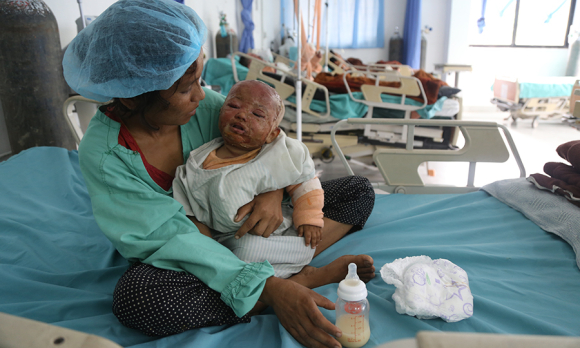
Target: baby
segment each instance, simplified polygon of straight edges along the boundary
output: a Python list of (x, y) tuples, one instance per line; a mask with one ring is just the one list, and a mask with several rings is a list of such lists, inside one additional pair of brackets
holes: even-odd
[[(284, 114), (284, 105), (274, 89), (261, 81), (243, 81), (233, 86), (228, 95), (220, 112), (219, 127), (222, 137), (215, 139), (192, 151), (186, 164), (178, 167), (173, 185), (174, 198), (183, 204), (187, 215), (198, 227), (201, 233), (213, 238), (228, 248), (244, 262), (259, 262), (267, 260), (273, 265), (276, 277), (287, 278), (302, 271), (311, 261), (322, 235), (324, 194), (319, 180), (315, 176), (315, 166), (305, 145), (297, 140), (287, 137), (278, 126)], [(281, 189), (285, 189), (292, 201), (285, 199), (282, 208), (284, 220), (278, 229), (267, 238), (248, 234), (238, 239), (234, 235), (245, 220), (234, 222), (237, 210), (261, 193)]]

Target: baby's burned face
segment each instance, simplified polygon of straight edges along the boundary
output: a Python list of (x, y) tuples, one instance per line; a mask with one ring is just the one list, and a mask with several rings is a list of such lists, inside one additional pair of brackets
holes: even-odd
[(272, 141), (278, 133), (272, 134), (277, 127), (276, 121), (278, 110), (278, 101), (273, 91), (269, 86), (257, 81), (245, 81), (233, 86), (220, 112), (219, 127), (222, 136), (226, 144), (248, 150), (252, 150), (260, 147), (266, 143)]

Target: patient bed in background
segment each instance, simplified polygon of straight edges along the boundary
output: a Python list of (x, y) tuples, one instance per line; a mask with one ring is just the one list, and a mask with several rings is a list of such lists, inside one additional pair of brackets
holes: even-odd
[(493, 87), (493, 98), (491, 102), (496, 105), (502, 111), (509, 111), (511, 116), (507, 117), (514, 123), (519, 119), (532, 119), (532, 127), (537, 128), (540, 119), (547, 119), (553, 117), (560, 117), (569, 112), (569, 102), (577, 77), (546, 77), (524, 78), (496, 77)]
[[(302, 112), (302, 126), (303, 140), (313, 154), (317, 154), (331, 147), (330, 132), (334, 124), (342, 119), (370, 117), (377, 118), (409, 118), (407, 111), (417, 111), (421, 118), (429, 119), (438, 117), (451, 118), (461, 118), (461, 98), (441, 98), (430, 106), (407, 97), (408, 91), (404, 93), (392, 89), (387, 93), (394, 93), (399, 95), (385, 94), (384, 87), (376, 86), (365, 86), (365, 91), (339, 94), (329, 93), (327, 87), (312, 81), (303, 79)], [(222, 94), (226, 94), (236, 81), (248, 79), (258, 79), (268, 83), (275, 87), (288, 106), (281, 126), (291, 137), (297, 129), (294, 88), (295, 74), (288, 71), (282, 71), (272, 64), (238, 52), (230, 60), (223, 58), (209, 59), (204, 68), (203, 79), (209, 85), (218, 86)], [(345, 130), (339, 140), (344, 144), (348, 144), (350, 148), (344, 150), (355, 156), (362, 155), (361, 148), (365, 148), (363, 152), (368, 152), (369, 146), (394, 145), (402, 146), (405, 142), (405, 134), (404, 127), (389, 125), (378, 126), (384, 128), (375, 130), (371, 137), (368, 129), (355, 125)], [(419, 127), (415, 146), (448, 148), (456, 142), (456, 134), (453, 129), (443, 129), (436, 127)], [(387, 79), (410, 82), (418, 86), (414, 92), (420, 95), (422, 87), (417, 79), (408, 74), (401, 74), (405, 67), (401, 66), (401, 72), (391, 69), (385, 72), (385, 66), (366, 66), (367, 71), (354, 69), (348, 74), (365, 74), (380, 75), (381, 80)], [(244, 57), (251, 61), (249, 69), (239, 63), (239, 57)], [(290, 67), (293, 63), (286, 59), (283, 64)], [(276, 74), (265, 72), (264, 68), (275, 70)]]

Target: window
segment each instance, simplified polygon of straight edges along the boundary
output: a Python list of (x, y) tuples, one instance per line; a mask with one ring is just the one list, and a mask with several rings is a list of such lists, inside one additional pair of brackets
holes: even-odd
[(560, 48), (568, 46), (568, 33), (572, 21), (576, 0), (472, 0), (470, 19), (469, 38), (470, 46), (548, 47)]
[[(384, 47), (384, 0), (322, 0), (321, 15), (320, 46), (326, 46), (326, 27), (327, 11), (326, 4), (328, 4), (328, 15), (330, 19), (328, 25), (328, 39), (330, 48), (371, 48)], [(294, 0), (281, 0), (281, 13), (282, 35), (287, 35), (286, 31), (296, 34), (298, 25), (294, 11)], [(307, 36), (309, 42), (316, 44), (316, 35), (313, 31), (315, 0), (300, 0), (300, 7)]]

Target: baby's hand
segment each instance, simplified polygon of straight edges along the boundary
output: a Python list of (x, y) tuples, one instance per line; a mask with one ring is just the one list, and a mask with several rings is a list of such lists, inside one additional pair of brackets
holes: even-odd
[(305, 240), (305, 245), (307, 246), (310, 244), (313, 249), (318, 245), (322, 238), (322, 228), (320, 227), (309, 225), (303, 225), (298, 228), (298, 236), (304, 236)]

